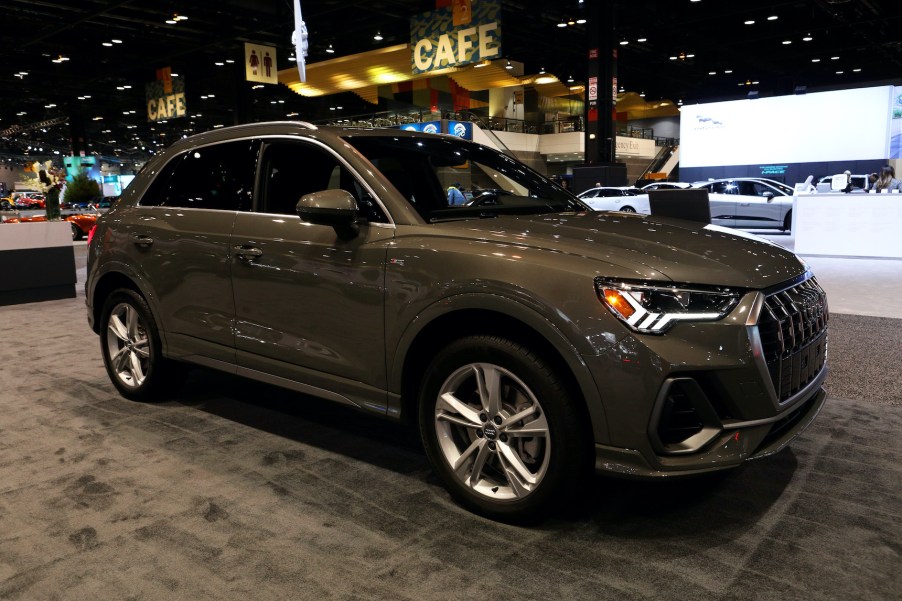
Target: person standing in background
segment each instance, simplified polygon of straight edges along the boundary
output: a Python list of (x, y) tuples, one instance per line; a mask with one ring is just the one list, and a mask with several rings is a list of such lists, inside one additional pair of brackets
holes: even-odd
[(895, 170), (891, 165), (887, 165), (882, 168), (879, 176), (874, 185), (875, 192), (891, 192), (895, 190), (902, 192), (902, 181), (895, 178)]

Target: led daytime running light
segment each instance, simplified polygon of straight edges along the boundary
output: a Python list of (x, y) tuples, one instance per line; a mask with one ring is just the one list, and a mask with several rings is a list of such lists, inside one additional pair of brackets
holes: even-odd
[[(655, 287), (644, 285), (632, 285), (627, 283), (598, 281), (597, 288), (599, 297), (608, 309), (631, 328), (642, 333), (660, 334), (665, 332), (678, 321), (711, 321), (721, 319), (738, 303), (739, 296), (738, 292), (720, 291), (709, 291), (671, 287)], [(685, 295), (687, 299), (686, 305), (676, 310), (656, 310), (662, 298), (672, 299)], [(709, 299), (720, 299), (711, 306), (711, 302), (702, 301), (703, 311), (693, 311), (689, 305), (693, 305), (692, 294)], [(661, 295), (656, 300), (653, 295)]]

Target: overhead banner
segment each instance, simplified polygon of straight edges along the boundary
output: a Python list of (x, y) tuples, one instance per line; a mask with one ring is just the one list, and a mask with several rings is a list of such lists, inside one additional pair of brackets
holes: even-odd
[(275, 47), (259, 45), (257, 44), (245, 43), (245, 69), (247, 81), (268, 84), (278, 84), (278, 78), (276, 62), (276, 51)]
[(452, 6), (448, 6), (411, 18), (412, 74), (420, 74), (476, 63), (501, 57), (500, 0), (455, 0)]

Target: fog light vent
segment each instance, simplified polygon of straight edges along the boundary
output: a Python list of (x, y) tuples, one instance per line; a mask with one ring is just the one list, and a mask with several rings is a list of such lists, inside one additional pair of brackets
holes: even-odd
[(658, 430), (659, 438), (663, 444), (670, 445), (682, 442), (700, 432), (704, 425), (698, 413), (692, 403), (683, 384), (678, 381), (670, 390), (666, 396), (662, 407)]
[(722, 424), (716, 412), (695, 379), (688, 377), (666, 379), (659, 394), (652, 417), (650, 432), (654, 444), (658, 451), (667, 454), (684, 454), (698, 451), (721, 432)]

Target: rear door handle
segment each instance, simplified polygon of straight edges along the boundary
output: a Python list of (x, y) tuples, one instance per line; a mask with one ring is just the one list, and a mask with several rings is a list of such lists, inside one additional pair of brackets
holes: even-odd
[(148, 247), (152, 245), (154, 241), (151, 237), (144, 235), (132, 235), (131, 238), (132, 243), (138, 246), (143, 247)]
[(254, 247), (242, 245), (238, 245), (234, 247), (234, 252), (235, 256), (244, 261), (251, 261), (255, 258), (262, 256), (263, 252), (261, 249)]

